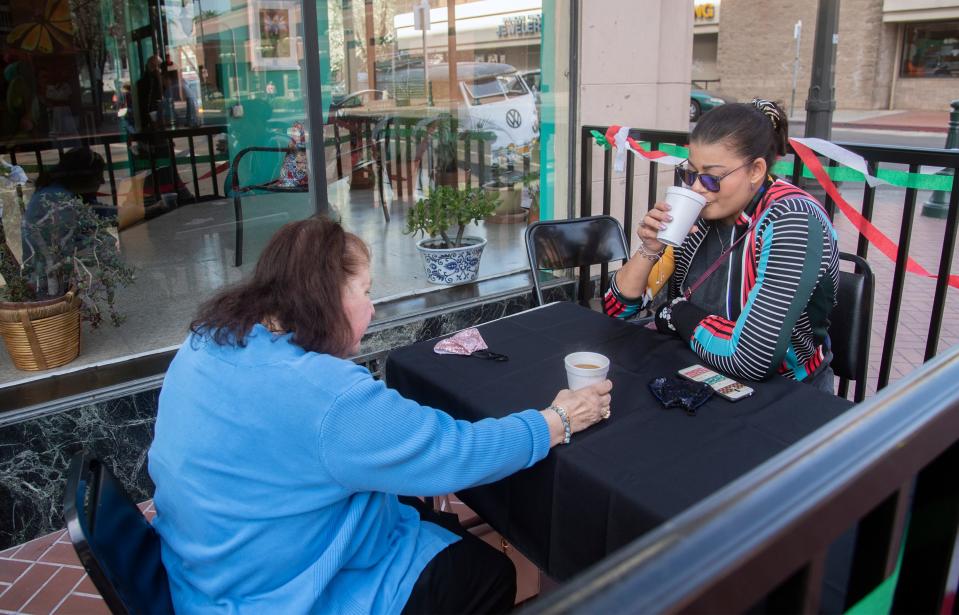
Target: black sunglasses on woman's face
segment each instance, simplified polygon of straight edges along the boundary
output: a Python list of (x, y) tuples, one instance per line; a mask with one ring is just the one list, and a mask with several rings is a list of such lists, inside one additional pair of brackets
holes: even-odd
[(675, 168), (676, 175), (679, 180), (686, 185), (691, 187), (698, 178), (701, 184), (707, 191), (714, 192), (719, 192), (721, 180), (738, 170), (747, 166), (752, 163), (748, 162), (720, 176), (708, 174), (702, 174), (687, 167), (688, 160), (682, 163)]

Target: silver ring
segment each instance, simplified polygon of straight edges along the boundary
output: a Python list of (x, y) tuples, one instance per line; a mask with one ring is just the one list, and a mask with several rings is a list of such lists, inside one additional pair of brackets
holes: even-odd
[(607, 407), (602, 410), (601, 415), (604, 420), (608, 420), (609, 419), (611, 415), (611, 411), (609, 407)]

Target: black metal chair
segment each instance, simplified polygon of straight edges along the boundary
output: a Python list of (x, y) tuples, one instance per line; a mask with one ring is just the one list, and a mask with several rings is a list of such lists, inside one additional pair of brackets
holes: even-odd
[[(592, 265), (605, 264), (617, 260), (626, 260), (629, 254), (623, 229), (619, 221), (610, 216), (601, 215), (584, 218), (535, 222), (526, 229), (526, 247), (533, 279), (534, 297), (538, 305), (544, 304), (541, 274), (542, 270), (580, 268), (577, 297), (581, 304), (588, 305), (589, 269)], [(601, 275), (601, 294), (605, 292), (608, 281), (606, 275)]]
[(855, 382), (854, 402), (860, 402), (865, 398), (875, 283), (875, 277), (866, 260), (854, 254), (840, 253), (840, 259), (855, 264), (855, 272), (840, 271), (837, 293), (837, 304), (830, 317), (829, 335), (833, 357), (831, 365), (835, 374), (840, 377), (839, 392), (840, 397), (847, 397), (850, 379)]
[(174, 613), (166, 572), (161, 561), (159, 538), (152, 526), (126, 493), (122, 485), (96, 457), (80, 452), (71, 461), (64, 501), (64, 514), (70, 538), (80, 560), (111, 612), (119, 614), (136, 613)]

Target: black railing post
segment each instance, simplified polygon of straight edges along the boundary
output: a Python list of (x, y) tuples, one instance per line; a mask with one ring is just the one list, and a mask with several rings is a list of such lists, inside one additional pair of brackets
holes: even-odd
[(925, 360), (928, 360), (936, 355), (947, 296), (951, 267), (955, 248), (957, 228), (957, 222), (959, 222), (959, 172), (953, 176), (952, 187), (944, 236), (936, 287), (932, 309), (930, 325), (926, 342)]
[(959, 442), (955, 442), (942, 454), (920, 472), (916, 481), (912, 512), (898, 581), (891, 613), (933, 613), (940, 612), (946, 586), (950, 562), (956, 542), (959, 519), (959, 491), (956, 487), (956, 470), (959, 466)]
[[(877, 389), (882, 389), (888, 384), (893, 360), (903, 291), (905, 282), (906, 264), (908, 257), (917, 193), (916, 188), (907, 188), (905, 196), (899, 243), (890, 297), (890, 302), (886, 325), (880, 369), (877, 384)], [(910, 173), (918, 172), (918, 165), (913, 164), (909, 166)]]
[(627, 251), (631, 250), (631, 242), (633, 219), (633, 201), (634, 179), (635, 167), (634, 154), (630, 151), (627, 155), (626, 168), (625, 193), (625, 209), (623, 222), (627, 247)]
[[(947, 218), (949, 200), (948, 194), (943, 191), (934, 191), (929, 200), (924, 203), (922, 210), (922, 215), (927, 217), (940, 218)], [(950, 118), (945, 148), (950, 149), (959, 148), (959, 99), (951, 101), (951, 109)], [(946, 175), (953, 175), (956, 169), (943, 169), (939, 174)]]
[(592, 193), (592, 138), (587, 126), (581, 132), (581, 170), (580, 177), (581, 181), (580, 192), (580, 217), (587, 217), (591, 215), (592, 205), (591, 201)]
[[(864, 184), (864, 189), (862, 207), (862, 215), (868, 220), (872, 221), (876, 189), (868, 184), (868, 182)], [(857, 255), (866, 259), (869, 243), (865, 236), (860, 232), (857, 247)], [(867, 161), (867, 172), (875, 176), (878, 170), (878, 164), (873, 161)]]
[[(580, 217), (589, 217), (592, 213), (592, 151), (593, 145), (592, 136), (585, 126), (581, 132), (581, 190)], [(586, 289), (589, 285), (590, 267), (581, 267), (579, 272), (578, 291), (578, 298), (581, 304), (585, 304)]]

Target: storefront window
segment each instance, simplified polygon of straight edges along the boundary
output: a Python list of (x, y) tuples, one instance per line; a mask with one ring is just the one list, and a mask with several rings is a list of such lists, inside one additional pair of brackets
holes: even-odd
[[(23, 168), (29, 181), (19, 188), (0, 179), (3, 231), (17, 261), (31, 254), (24, 238), (49, 195), (84, 200), (110, 224), (121, 258), (136, 270), (135, 282), (116, 290), (115, 306), (125, 320), (117, 329), (105, 321), (96, 331), (84, 324), (80, 356), (62, 369), (74, 369), (171, 348), (181, 343), (199, 303), (251, 271), (269, 236), (286, 222), (327, 211), (372, 246), (375, 301), (381, 302), (444, 288), (428, 281), (415, 238), (405, 233), (408, 209), (441, 186), (474, 187), (497, 194), (501, 203), (492, 217), (467, 231), (489, 241), (480, 268), (480, 280), (526, 269), (523, 233), (531, 219), (566, 215), (568, 26), (563, 8), (553, 0), (315, 0), (320, 58), (306, 57), (303, 0), (11, 0), (0, 9), (0, 159)], [(16, 369), (5, 354), (0, 359), (0, 386), (30, 376)], [(308, 100), (307, 84), (312, 77), (320, 82), (323, 100)], [(311, 128), (309, 117), (323, 117), (323, 125)]]
[(551, 0), (329, 0), (328, 9), (330, 70), (323, 87), (330, 114), (324, 136), (335, 179), (330, 183), (330, 200), (349, 228), (359, 231), (383, 257), (374, 261), (375, 292), (388, 296), (425, 292), (438, 287), (427, 279), (414, 237), (404, 234), (410, 209), (441, 186), (482, 189), (499, 197), (499, 206), (488, 220), (468, 227), (466, 233), (488, 241), (479, 269), (480, 280), (527, 269), (523, 235), (529, 221), (567, 211), (565, 201), (556, 209), (555, 185), (565, 180), (566, 150), (555, 143), (558, 109), (567, 109), (568, 90), (561, 72), (567, 65), (562, 6)]
[(959, 21), (906, 24), (905, 28), (901, 72), (901, 77), (954, 77), (959, 75)]

